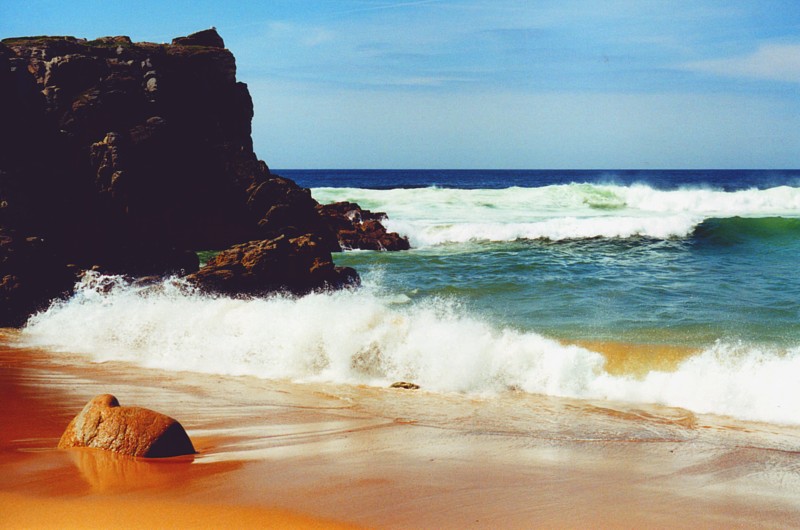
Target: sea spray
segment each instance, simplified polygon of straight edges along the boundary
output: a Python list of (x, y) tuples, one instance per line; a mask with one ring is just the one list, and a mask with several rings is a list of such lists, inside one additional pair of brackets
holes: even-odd
[(430, 391), (489, 395), (511, 389), (556, 396), (658, 403), (752, 420), (799, 424), (794, 405), (800, 398), (800, 348), (776, 351), (721, 342), (681, 363), (674, 372), (651, 371), (643, 378), (612, 375), (604, 370), (605, 359), (600, 353), (576, 346), (567, 346), (536, 333), (501, 327), (466, 311), (457, 301), (435, 298), (412, 301), (383, 291), (375, 284), (359, 290), (319, 293), (301, 297), (235, 298), (206, 296), (173, 278), (151, 286), (134, 285), (120, 278), (87, 273), (71, 300), (55, 302), (49, 309), (31, 318), (20, 336), (27, 345), (86, 355), (96, 362), (123, 361), (152, 368), (268, 378), (384, 386), (396, 380), (411, 380)]

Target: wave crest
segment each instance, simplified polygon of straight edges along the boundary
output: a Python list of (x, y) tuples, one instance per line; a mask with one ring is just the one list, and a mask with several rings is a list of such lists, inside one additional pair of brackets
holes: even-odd
[(322, 202), (352, 200), (367, 208), (389, 212), (388, 228), (408, 236), (413, 246), (420, 247), (471, 241), (510, 241), (522, 239), (543, 239), (557, 241), (569, 239), (646, 237), (659, 239), (688, 237), (707, 219), (780, 217), (797, 218), (800, 214), (800, 188), (784, 186), (763, 190), (754, 189), (729, 192), (705, 189), (658, 190), (642, 184), (628, 186), (585, 184), (567, 184), (534, 188), (478, 189), (427, 188), (412, 190), (403, 189), (381, 190), (350, 188), (316, 188), (313, 194)]

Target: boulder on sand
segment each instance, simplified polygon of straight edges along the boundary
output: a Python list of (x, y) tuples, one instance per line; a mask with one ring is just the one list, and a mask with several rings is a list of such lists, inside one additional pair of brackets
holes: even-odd
[(122, 407), (114, 395), (104, 394), (93, 398), (73, 420), (69, 423), (58, 444), (58, 448), (87, 447), (102, 449), (130, 456), (156, 458), (192, 454), (196, 453), (191, 441), (180, 423), (169, 416), (142, 407)]

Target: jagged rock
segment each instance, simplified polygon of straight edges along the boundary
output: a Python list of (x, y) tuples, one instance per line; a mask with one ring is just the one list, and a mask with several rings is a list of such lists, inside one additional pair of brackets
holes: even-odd
[(388, 232), (380, 222), (388, 217), (382, 212), (373, 212), (363, 209), (357, 204), (350, 202), (344, 201), (316, 207), (318, 211), (328, 224), (335, 232), (340, 245), (343, 249), (385, 250), (406, 250), (410, 248), (408, 239), (394, 232)]
[(359, 284), (358, 274), (350, 267), (334, 267), (330, 253), (312, 233), (293, 238), (283, 235), (271, 240), (257, 240), (234, 246), (218, 254), (196, 273), (186, 277), (204, 291), (213, 293), (258, 295), (281, 291), (304, 294), (314, 290)]
[(196, 452), (191, 441), (180, 423), (173, 418), (146, 408), (136, 407), (121, 407), (115, 396), (108, 394), (103, 394), (92, 399), (68, 425), (58, 444), (58, 448), (88, 447), (106, 450), (130, 456), (157, 458), (192, 454)]

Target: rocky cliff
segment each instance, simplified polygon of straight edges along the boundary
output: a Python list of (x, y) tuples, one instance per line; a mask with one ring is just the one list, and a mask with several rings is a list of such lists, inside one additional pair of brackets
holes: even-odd
[[(68, 293), (79, 271), (91, 268), (107, 272), (136, 275), (187, 274), (198, 270), (196, 250), (217, 249), (249, 242), (281, 240), (287, 243), (255, 247), (270, 250), (270, 258), (283, 273), (281, 278), (261, 278), (265, 290), (286, 289), (296, 292), (353, 282), (356, 274), (333, 267), (330, 252), (340, 250), (341, 218), (332, 223), (307, 190), (274, 174), (254, 154), (251, 137), (252, 101), (246, 85), (236, 80), (236, 62), (215, 30), (207, 30), (163, 44), (133, 42), (127, 37), (106, 37), (90, 41), (68, 37), (31, 37), (4, 39), (0, 45), (0, 247), (0, 325), (19, 325), (31, 312), (44, 306), (51, 298)], [(203, 284), (203, 275), (194, 276), (199, 286), (231, 293), (214, 274), (214, 282)], [(315, 263), (315, 274), (299, 272), (291, 267)], [(346, 231), (357, 230), (362, 223), (358, 218)], [(303, 260), (281, 255), (301, 252)]]

